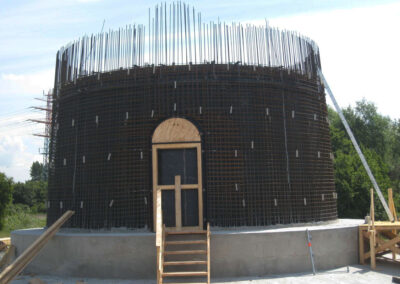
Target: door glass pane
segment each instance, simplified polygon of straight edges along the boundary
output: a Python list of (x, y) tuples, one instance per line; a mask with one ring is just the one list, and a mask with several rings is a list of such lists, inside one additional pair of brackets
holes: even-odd
[(167, 227), (175, 227), (176, 220), (175, 217), (175, 191), (173, 190), (162, 190), (162, 204), (163, 224)]
[(175, 182), (175, 176), (180, 174), (181, 178), (181, 184), (198, 184), (197, 169), (197, 148), (189, 148), (185, 149), (158, 149), (158, 185), (173, 185)]
[(197, 226), (199, 225), (198, 204), (198, 189), (185, 189), (181, 191), (181, 202), (182, 226)]

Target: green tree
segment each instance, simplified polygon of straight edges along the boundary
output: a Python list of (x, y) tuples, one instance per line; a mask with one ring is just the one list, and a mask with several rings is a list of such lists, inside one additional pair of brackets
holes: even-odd
[(388, 133), (388, 145), (391, 145), (385, 159), (387, 161), (389, 168), (389, 175), (392, 181), (392, 185), (397, 193), (400, 193), (400, 120), (398, 120), (393, 122)]
[(12, 195), (13, 183), (12, 179), (7, 177), (4, 173), (0, 173), (0, 228), (1, 230), (3, 226), (3, 222), (5, 215), (7, 206), (9, 205), (12, 199)]
[[(369, 211), (371, 182), (345, 130), (337, 113), (329, 108), (328, 115), (331, 122), (331, 136), (332, 146), (335, 157), (334, 165), (335, 171), (335, 183), (338, 194), (338, 215), (342, 218), (363, 218)], [(393, 135), (392, 127), (393, 123), (389, 118), (379, 115), (376, 108), (373, 104), (364, 101), (358, 102), (355, 109), (349, 107), (343, 112), (360, 145), (368, 163), (386, 199), (387, 199), (387, 189), (396, 182), (392, 177), (390, 163), (386, 160), (389, 156), (387, 153), (392, 150), (394, 143), (389, 142), (395, 140), (395, 138), (390, 139), (390, 135)], [(376, 217), (383, 220), (388, 219), (381, 204), (376, 195)], [(395, 200), (399, 201), (399, 194), (395, 194)], [(394, 169), (394, 174), (399, 172)]]
[(33, 162), (30, 171), (31, 179), (23, 183), (16, 183), (14, 187), (13, 196), (13, 204), (21, 204), (29, 206), (33, 212), (45, 212), (45, 204), (47, 196), (47, 181), (43, 179), (43, 165), (38, 162)]
[[(356, 103), (356, 108), (349, 107), (343, 110), (343, 113), (351, 128), (359, 144), (369, 149), (372, 149), (382, 157), (384, 157), (388, 150), (389, 145), (388, 142), (388, 132), (390, 131), (391, 121), (389, 117), (384, 117), (378, 113), (377, 108), (374, 104), (363, 99), (362, 101)], [(345, 131), (344, 127), (337, 115), (333, 125), (341, 130)]]
[(26, 181), (25, 186), (29, 192), (31, 192), (33, 196), (33, 204), (30, 206), (32, 207), (32, 211), (39, 212), (44, 212), (46, 211), (45, 207), (45, 203), (47, 198), (47, 182), (41, 181)]
[(24, 204), (30, 206), (32, 206), (34, 202), (34, 198), (35, 194), (33, 190), (27, 186), (26, 187), (26, 183), (23, 183), (19, 182), (14, 185), (13, 196), (13, 203), (16, 204)]
[(42, 163), (35, 161), (37, 162), (33, 162), (31, 166), (30, 171), (31, 180), (34, 181), (46, 181), (47, 179), (44, 167)]

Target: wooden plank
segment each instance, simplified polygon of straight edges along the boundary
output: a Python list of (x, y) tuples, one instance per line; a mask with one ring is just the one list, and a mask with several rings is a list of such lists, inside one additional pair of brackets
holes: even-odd
[(365, 239), (369, 240), (370, 236), (370, 231), (363, 231), (363, 234), (362, 232), (364, 239)]
[(203, 230), (203, 193), (202, 188), (203, 190), (202, 179), (202, 157), (201, 144), (199, 144), (197, 148), (197, 157), (198, 181), (198, 200), (199, 220), (199, 229)]
[(39, 252), (45, 245), (54, 235), (60, 228), (74, 213), (74, 211), (68, 210), (51, 226), (37, 239), (9, 266), (0, 274), (0, 283), (5, 284), (10, 283), (14, 277), (18, 275), (30, 262)]
[[(382, 237), (378, 235), (376, 238), (377, 243), (380, 245), (381, 245), (385, 244), (387, 240), (383, 239), (382, 238)], [(394, 245), (390, 247), (389, 250), (393, 252), (391, 253), (397, 254), (395, 253), (400, 254), (400, 249)]]
[[(393, 193), (392, 188), (389, 188), (388, 191), (388, 201), (390, 210), (394, 218), (394, 220), (398, 220), (393, 198)], [(391, 250), (392, 250), (392, 259), (395, 260), (396, 260), (396, 252), (395, 247), (396, 249), (395, 245)], [(397, 231), (395, 230), (392, 231), (394, 232), (392, 233), (397, 234)]]
[(376, 265), (375, 248), (376, 243), (375, 236), (376, 238), (376, 233), (374, 225), (375, 220), (374, 215), (374, 190), (375, 189), (371, 188), (371, 203), (370, 208), (371, 224), (370, 237), (370, 249), (371, 269), (376, 269)]
[(180, 250), (176, 251), (164, 251), (164, 255), (182, 255), (189, 254), (187, 255), (196, 254), (207, 254), (207, 251), (205, 250)]
[(196, 276), (207, 276), (207, 272), (205, 271), (194, 271), (190, 272), (190, 271), (188, 272), (164, 272), (162, 276), (165, 277), (179, 277)]
[[(174, 190), (175, 188), (175, 184), (173, 185), (158, 185), (156, 189), (159, 190)], [(195, 189), (199, 187), (199, 185), (197, 184), (181, 184), (181, 189)]]
[(166, 234), (169, 235), (180, 235), (197, 234), (207, 234), (207, 231), (201, 230), (197, 231), (193, 230), (194, 231), (167, 231)]
[[(387, 245), (386, 245), (382, 247), (383, 244), (386, 244), (387, 241), (386, 238), (389, 238), (389, 240), (394, 239), (397, 237), (400, 237), (392, 233), (392, 231), (381, 231), (376, 233), (375, 243), (378, 243), (379, 245), (380, 246), (376, 247), (375, 255), (381, 254), (383, 251), (388, 250), (394, 251), (395, 253), (400, 254), (400, 249), (395, 245), (400, 242), (399, 240), (396, 244), (396, 242), (388, 248)], [(367, 232), (363, 230), (362, 231), (360, 227), (358, 232), (362, 234), (358, 236), (361, 237), (361, 235), (365, 241), (365, 239), (369, 240), (372, 233), (371, 230)], [(363, 263), (365, 259), (371, 258), (370, 257), (370, 252), (365, 253), (363, 254), (360, 253), (360, 263)], [(381, 235), (385, 237), (385, 239), (382, 238)], [(361, 243), (360, 245), (360, 252), (361, 250)]]
[(158, 126), (154, 132), (152, 139), (152, 143), (160, 143), (183, 142), (195, 142), (193, 141), (199, 142), (201, 141), (200, 134), (196, 126), (189, 121), (185, 119), (181, 118), (171, 118), (164, 121)]
[(376, 257), (375, 252), (376, 254), (375, 247), (375, 233), (372, 229), (371, 231), (370, 242), (370, 252), (365, 255), (367, 256), (369, 253), (369, 257), (371, 258), (371, 269), (376, 269)]
[(0, 242), (2, 242), (8, 246), (11, 245), (11, 241), (10, 237), (6, 237), (8, 238), (0, 238)]
[(175, 185), (157, 185), (156, 190), (175, 190)]
[(181, 202), (181, 177), (182, 176), (179, 175), (175, 176), (175, 216), (176, 218), (175, 223), (177, 230), (180, 230), (182, 227), (182, 221)]
[[(374, 224), (376, 230), (387, 230), (400, 229), (400, 222), (398, 221), (394, 222), (386, 221), (375, 221)], [(368, 224), (362, 224), (360, 225), (359, 226), (364, 230), (368, 230)]]
[(207, 223), (207, 283), (210, 284), (210, 235), (211, 237), (210, 227), (209, 223)]
[[(375, 251), (377, 253), (389, 248), (393, 245), (399, 243), (400, 243), (400, 236), (397, 236), (397, 237), (393, 239), (386, 242), (385, 243), (385, 244), (378, 246)], [(365, 258), (369, 258), (371, 254), (369, 253), (371, 252), (367, 252), (365, 255)]]
[(188, 143), (178, 143), (160, 144), (153, 144), (154, 147), (158, 149), (180, 149), (195, 148), (201, 143), (199, 142), (192, 142)]
[(161, 246), (162, 234), (162, 208), (161, 191), (157, 191), (156, 194), (156, 237), (156, 247), (160, 247)]
[(157, 160), (158, 162), (157, 153), (157, 147), (153, 145), (152, 148), (152, 166), (153, 190), (153, 231), (156, 231), (157, 208), (157, 194), (158, 176), (158, 167)]
[(179, 230), (178, 231), (176, 227), (168, 227), (166, 231), (166, 232), (171, 234), (172, 233), (177, 232), (175, 233), (182, 232), (187, 232), (200, 231), (199, 227), (197, 226), (181, 226), (183, 227)]
[(370, 190), (371, 192), (370, 197), (371, 195), (370, 208), (370, 214), (372, 226), (373, 231), (375, 228), (374, 229), (375, 224), (374, 203), (374, 190), (372, 187)]
[[(163, 223), (162, 232), (162, 241), (160, 253), (161, 261), (160, 267), (160, 271), (161, 275), (163, 273), (164, 265), (164, 259), (165, 243), (165, 226)], [(161, 278), (160, 282), (162, 283), (163, 281)]]
[(391, 239), (395, 238), (397, 235), (398, 234), (395, 234), (391, 231), (380, 231), (379, 233), (386, 237), (386, 238)]
[(393, 192), (392, 188), (389, 188), (388, 191), (388, 196), (389, 206), (395, 220), (396, 221), (398, 221), (397, 214), (394, 202), (393, 196)]
[(181, 245), (198, 244), (207, 244), (207, 241), (205, 240), (186, 240), (182, 241), (168, 241), (164, 244), (167, 246), (168, 245)]
[(156, 264), (157, 276), (156, 274), (157, 280), (157, 284), (160, 284), (161, 282), (161, 272), (159, 268), (160, 266), (160, 246), (156, 246), (156, 257), (157, 255)]
[(203, 265), (207, 264), (207, 261), (202, 261), (196, 260), (194, 261), (172, 261), (164, 262), (164, 265), (167, 266), (171, 266), (188, 265)]

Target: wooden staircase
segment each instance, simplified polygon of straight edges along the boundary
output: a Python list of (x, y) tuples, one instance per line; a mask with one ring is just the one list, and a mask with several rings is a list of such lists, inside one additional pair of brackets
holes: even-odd
[(159, 276), (158, 283), (210, 283), (210, 234), (209, 225), (207, 225), (207, 230), (191, 231), (164, 232), (160, 249)]

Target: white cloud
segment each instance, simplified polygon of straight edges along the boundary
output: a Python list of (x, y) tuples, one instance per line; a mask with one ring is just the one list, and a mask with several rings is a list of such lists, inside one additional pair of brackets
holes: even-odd
[(41, 94), (43, 90), (47, 90), (52, 88), (54, 83), (54, 69), (44, 70), (32, 73), (23, 74), (5, 73), (0, 74), (0, 98), (3, 96), (16, 96), (37, 94)]
[(0, 138), (0, 167), (10, 167), (12, 164), (14, 157), (15, 153), (20, 153), (24, 152), (25, 148), (23, 144), (22, 139), (19, 137), (12, 137), (8, 135), (7, 136), (1, 137)]
[[(43, 147), (43, 138), (35, 137), (31, 134), (38, 133), (43, 133), (44, 125), (31, 122), (27, 119), (43, 119), (45, 113), (41, 112), (35, 112), (28, 106), (44, 104), (42, 103), (33, 101), (33, 97), (40, 97), (43, 91), (52, 88), (54, 77), (54, 69), (49, 69), (36, 72), (23, 74), (5, 73), (0, 73), (0, 101), (5, 102), (0, 104), (0, 171), (13, 178), (17, 181), (24, 181), (29, 179), (29, 170), (33, 161), (42, 161), (42, 157), (37, 150)], [(13, 106), (18, 106), (18, 110), (6, 108), (8, 105)]]
[(29, 170), (33, 161), (42, 161), (42, 157), (37, 150), (43, 146), (43, 139), (32, 135), (34, 133), (43, 133), (43, 125), (27, 121), (29, 118), (40, 119), (44, 116), (42, 113), (33, 112), (28, 109), (23, 109), (7, 115), (0, 115), (0, 172), (4, 172), (8, 176), (12, 177), (17, 181), (24, 181), (29, 179)]
[[(41, 155), (29, 148), (36, 148), (40, 143), (38, 139), (31, 139), (33, 138), (28, 136), (22, 137), (22, 136), (0, 135), (0, 171), (3, 172), (8, 176), (13, 177), (15, 181), (24, 181), (29, 179), (29, 171), (31, 164), (35, 161), (42, 161)], [(32, 145), (27, 146), (31, 143)]]
[[(396, 84), (398, 80), (398, 68), (400, 64), (400, 38), (397, 31), (400, 26), (400, 3), (395, 3), (370, 7), (309, 13), (286, 17), (271, 19), (269, 23), (282, 29), (296, 30), (312, 39), (320, 46), (322, 69), (329, 84), (340, 105), (344, 107), (350, 104), (354, 106), (355, 102), (361, 100), (364, 96), (367, 100), (377, 103), (378, 111), (393, 118), (400, 118), (398, 107), (400, 100), (400, 91)], [(261, 24), (265, 21), (252, 21)]]

